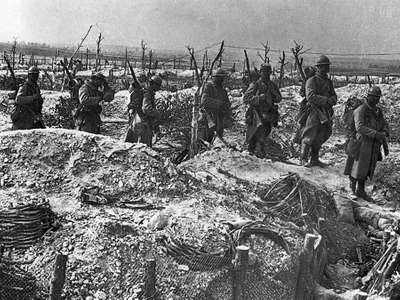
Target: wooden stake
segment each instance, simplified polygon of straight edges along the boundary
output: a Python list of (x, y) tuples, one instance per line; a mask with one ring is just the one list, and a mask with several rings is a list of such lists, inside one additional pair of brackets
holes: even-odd
[(284, 75), (285, 58), (285, 51), (282, 51), (282, 57), (280, 59), (280, 69), (279, 84), (279, 88), (283, 87), (282, 86)]
[(147, 46), (147, 44), (143, 41), (145, 40), (141, 40), (142, 57), (142, 69), (145, 70), (145, 53)]
[(312, 264), (313, 256), (314, 246), (318, 238), (317, 235), (310, 234), (306, 234), (302, 251), (300, 252), (296, 286), (294, 300), (305, 300), (312, 299), (313, 290), (310, 290), (310, 288), (314, 283), (311, 273)]
[(127, 67), (128, 55), (128, 51), (127, 46), (125, 50), (125, 54), (124, 69), (124, 75), (128, 74), (127, 73)]
[(50, 285), (50, 292), (49, 299), (52, 300), (62, 300), (61, 296), (62, 290), (65, 280), (66, 264), (68, 259), (68, 255), (58, 254), (56, 257), (55, 266), (53, 274)]
[(95, 68), (97, 72), (99, 70), (97, 69), (101, 67), (100, 50), (100, 45), (101, 43), (104, 39), (104, 37), (102, 37), (102, 34), (101, 31), (96, 42), (97, 47), (96, 50), (96, 64)]
[(87, 47), (86, 52), (86, 70), (90, 69), (89, 68), (89, 50)]
[(235, 268), (233, 278), (233, 299), (236, 300), (245, 300), (245, 296), (243, 292), (243, 285), (246, 279), (246, 274), (248, 265), (249, 257), (249, 247), (241, 245), (236, 248)]
[(156, 290), (155, 285), (156, 287), (156, 263), (155, 259), (147, 259), (146, 266), (146, 272), (145, 293), (145, 299), (155, 299), (156, 294)]

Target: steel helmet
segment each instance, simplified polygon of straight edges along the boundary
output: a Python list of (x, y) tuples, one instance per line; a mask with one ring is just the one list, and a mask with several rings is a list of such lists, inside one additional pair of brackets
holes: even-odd
[(92, 77), (97, 79), (99, 80), (106, 81), (106, 77), (100, 72), (98, 72), (94, 74), (93, 73)]
[(330, 65), (330, 61), (328, 57), (324, 55), (322, 55), (317, 59), (316, 66), (323, 65)]
[(28, 74), (39, 74), (39, 70), (38, 67), (35, 66), (31, 66), (28, 70)]
[(265, 71), (270, 71), (271, 73), (272, 69), (271, 65), (267, 63), (263, 63), (262, 65), (261, 63), (260, 70), (260, 71), (267, 70)]
[(155, 75), (150, 78), (150, 82), (158, 86), (161, 86), (162, 84), (162, 80), (160, 76), (156, 75)]
[(369, 96), (381, 97), (382, 95), (381, 89), (377, 86), (373, 86), (369, 88), (368, 93)]
[(221, 68), (218, 68), (214, 74), (211, 76), (216, 77), (225, 77), (229, 74), (226, 71)]

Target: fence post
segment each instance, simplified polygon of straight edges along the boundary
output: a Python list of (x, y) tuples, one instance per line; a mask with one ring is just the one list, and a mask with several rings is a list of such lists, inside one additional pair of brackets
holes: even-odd
[(248, 264), (249, 247), (241, 245), (237, 247), (236, 248), (235, 269), (234, 268), (233, 279), (233, 299), (236, 300), (244, 300), (245, 298), (243, 294), (243, 282), (245, 281)]
[(155, 287), (156, 283), (156, 262), (154, 258), (151, 258), (146, 260), (146, 272), (145, 293), (145, 299), (155, 299), (156, 289)]
[(312, 299), (313, 289), (314, 284), (313, 279), (311, 272), (312, 266), (314, 247), (316, 240), (317, 242), (318, 236), (311, 234), (306, 234), (304, 242), (303, 248), (300, 253), (299, 258), (298, 270), (297, 274), (296, 285), (294, 300), (305, 300)]
[(66, 264), (68, 259), (68, 255), (58, 254), (56, 257), (54, 270), (50, 285), (50, 289), (49, 300), (61, 300), (61, 296), (62, 290), (65, 280)]

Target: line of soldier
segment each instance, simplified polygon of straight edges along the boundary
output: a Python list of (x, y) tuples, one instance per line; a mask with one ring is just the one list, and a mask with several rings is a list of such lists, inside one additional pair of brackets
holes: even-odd
[[(382, 146), (386, 155), (390, 154), (385, 140), (389, 135), (389, 127), (378, 104), (382, 94), (379, 87), (374, 86), (369, 90), (365, 101), (351, 110), (345, 121), (348, 131), (346, 147), (347, 160), (344, 174), (349, 176), (350, 188), (354, 195), (367, 200), (372, 200), (365, 192), (365, 180), (372, 179), (377, 161), (382, 160), (381, 150)], [(299, 128), (296, 139), (301, 148), (300, 164), (307, 167), (323, 167), (327, 165), (319, 160), (320, 149), (332, 134), (333, 116), (337, 98), (332, 82), (329, 78), (330, 64), (329, 58), (323, 55), (318, 59), (314, 68), (306, 69), (307, 81), (303, 83), (300, 93), (304, 98), (297, 117)], [(259, 76), (250, 73), (251, 82), (243, 96), (243, 102), (249, 106), (246, 115), (247, 132), (246, 140), (250, 154), (263, 157), (266, 150), (266, 139), (271, 132), (272, 127), (276, 127), (279, 119), (278, 104), (282, 99), (279, 89), (271, 79), (272, 67), (268, 64), (262, 64)], [(147, 88), (143, 88), (138, 82), (131, 84), (129, 110), (130, 125), (126, 137), (125, 142), (141, 142), (151, 147), (153, 135), (158, 132), (160, 115), (155, 106), (155, 93), (161, 88), (162, 79), (156, 75), (151, 77)], [(229, 73), (219, 68), (212, 76), (212, 80), (205, 84), (201, 99), (201, 111), (199, 121), (199, 139), (211, 143), (216, 136), (222, 139), (227, 120), (231, 119), (231, 104), (223, 83)], [(101, 101), (112, 101), (115, 93), (108, 85), (105, 77), (100, 73), (96, 73), (80, 87), (79, 82), (74, 82), (70, 85), (72, 96), (79, 99), (75, 119), (75, 129), (96, 134), (100, 133), (100, 123)], [(19, 89), (16, 97), (15, 108), (12, 115), (13, 129), (44, 128), (41, 112), (43, 102), (37, 82), (39, 71), (35, 66), (28, 69), (28, 79)]]

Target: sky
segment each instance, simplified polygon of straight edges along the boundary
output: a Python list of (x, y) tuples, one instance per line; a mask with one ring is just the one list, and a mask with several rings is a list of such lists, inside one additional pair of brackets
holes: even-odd
[(152, 49), (183, 49), (188, 45), (200, 48), (222, 40), (231, 45), (260, 47), (260, 42), (268, 41), (273, 49), (286, 49), (296, 40), (300, 41), (308, 48), (318, 51), (369, 53), (374, 52), (400, 52), (400, 6), (396, 0), (211, 0), (1, 0), (2, 17), (0, 19), (0, 41), (11, 41), (15, 38), (20, 41), (42, 42), (49, 44), (61, 44), (76, 45), (92, 23), (94, 27), (86, 42), (93, 45), (98, 34), (102, 32), (105, 44), (138, 46), (143, 38)]

